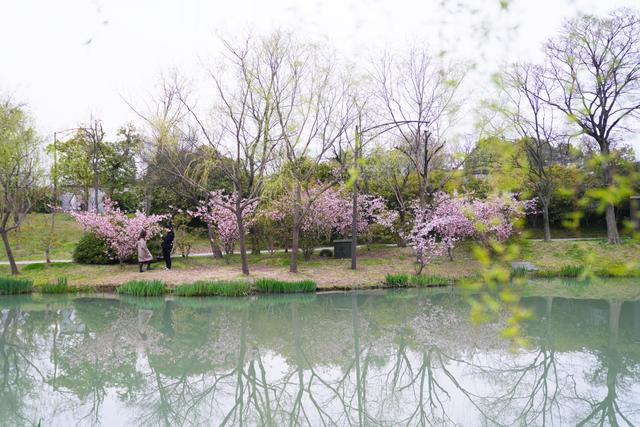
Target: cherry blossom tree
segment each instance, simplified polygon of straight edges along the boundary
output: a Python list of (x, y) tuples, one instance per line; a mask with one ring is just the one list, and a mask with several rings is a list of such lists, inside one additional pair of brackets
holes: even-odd
[(99, 238), (104, 239), (122, 266), (126, 259), (135, 253), (138, 239), (142, 230), (147, 230), (147, 240), (152, 238), (161, 231), (160, 222), (165, 219), (165, 215), (147, 215), (138, 211), (131, 218), (118, 208), (117, 204), (106, 197), (104, 203), (104, 212), (100, 213), (96, 211), (86, 212), (73, 212), (72, 215), (85, 231), (94, 232)]
[(501, 242), (507, 240), (515, 231), (515, 223), (527, 214), (533, 212), (535, 205), (535, 200), (520, 201), (513, 195), (495, 195), (483, 200), (473, 200), (454, 194), (453, 196), (440, 192), (435, 195), (433, 204), (429, 207), (422, 209), (418, 203), (414, 208), (414, 219), (412, 228), (404, 237), (408, 245), (415, 250), (418, 274), (430, 263), (433, 258), (448, 252), (451, 260), (454, 247), (460, 241), (472, 238), (478, 241), (487, 248), (491, 247), (491, 242)]
[[(346, 236), (350, 233), (352, 224), (352, 201), (345, 186), (341, 185), (327, 189), (317, 186), (311, 186), (308, 190), (303, 192), (300, 199), (303, 204), (309, 206), (309, 213), (303, 217), (300, 229), (300, 244), (304, 256), (307, 260), (311, 255), (315, 246), (330, 239), (333, 235)], [(371, 225), (378, 224), (388, 228), (393, 228), (397, 219), (397, 212), (387, 209), (383, 198), (365, 194), (358, 197), (357, 214), (357, 228), (359, 234), (367, 234), (370, 230)], [(290, 229), (293, 221), (292, 203), (294, 203), (293, 196), (288, 193), (272, 204), (266, 213), (274, 222)]]
[[(239, 241), (240, 237), (236, 210), (238, 194), (234, 193), (230, 195), (224, 193), (220, 190), (211, 192), (208, 200), (200, 202), (196, 210), (187, 212), (193, 217), (201, 219), (216, 232), (227, 255), (233, 254), (235, 244)], [(254, 212), (258, 202), (256, 198), (252, 200), (243, 200), (239, 203), (245, 207), (242, 211), (242, 218), (245, 225), (244, 230), (248, 230), (252, 224)]]

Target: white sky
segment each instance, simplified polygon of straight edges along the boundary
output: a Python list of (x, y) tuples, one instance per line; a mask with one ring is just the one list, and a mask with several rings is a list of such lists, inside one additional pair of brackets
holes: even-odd
[(27, 103), (44, 138), (50, 141), (53, 130), (70, 128), (88, 120), (91, 113), (102, 119), (106, 129), (112, 132), (126, 122), (140, 123), (137, 117), (122, 100), (121, 95), (135, 105), (142, 106), (163, 73), (174, 68), (197, 81), (202, 72), (202, 60), (216, 55), (217, 35), (227, 38), (238, 37), (251, 31), (259, 34), (278, 28), (295, 32), (300, 37), (327, 42), (342, 56), (365, 64), (378, 50), (399, 48), (407, 42), (426, 41), (436, 52), (443, 51), (449, 58), (469, 62), (471, 71), (464, 89), (472, 100), (488, 95), (489, 77), (505, 63), (519, 60), (540, 58), (542, 42), (556, 31), (564, 19), (580, 13), (603, 14), (618, 6), (640, 7), (640, 0), (511, 0), (508, 10), (500, 10), (499, 0), (217, 0), (0, 0), (0, 94), (9, 94), (16, 100)]

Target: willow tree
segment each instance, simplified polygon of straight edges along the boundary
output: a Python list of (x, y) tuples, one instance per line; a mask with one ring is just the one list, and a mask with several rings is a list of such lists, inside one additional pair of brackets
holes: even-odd
[[(560, 34), (546, 43), (546, 54), (549, 64), (546, 76), (550, 85), (543, 98), (563, 113), (585, 134), (595, 140), (600, 150), (603, 187), (608, 188), (614, 183), (611, 156), (614, 145), (640, 116), (640, 18), (637, 13), (629, 9), (620, 9), (605, 17), (586, 15), (565, 22)], [(621, 242), (616, 222), (614, 200), (607, 204), (605, 213), (609, 243), (617, 244)]]
[(0, 234), (11, 269), (12, 274), (18, 274), (18, 270), (9, 240), (9, 233), (20, 227), (31, 207), (40, 175), (38, 164), (39, 141), (24, 109), (10, 101), (3, 101), (0, 105)]

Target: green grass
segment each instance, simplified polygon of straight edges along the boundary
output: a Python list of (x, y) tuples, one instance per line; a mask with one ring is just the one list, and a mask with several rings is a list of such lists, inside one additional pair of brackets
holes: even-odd
[(0, 277), (0, 294), (5, 295), (10, 295), (28, 293), (32, 292), (33, 286), (33, 281), (26, 279), (18, 279), (10, 277)]
[(450, 285), (454, 282), (449, 278), (433, 274), (431, 275), (426, 275), (422, 274), (420, 275), (411, 275), (411, 281), (412, 285), (420, 287), (425, 286), (437, 286)]
[(22, 272), (35, 271), (40, 271), (48, 269), (53, 268), (63, 269), (68, 267), (70, 263), (60, 262), (53, 262), (51, 263), (38, 263), (28, 264), (22, 267)]
[(163, 295), (167, 292), (167, 288), (165, 284), (158, 280), (145, 281), (143, 280), (134, 280), (117, 287), (115, 291), (119, 294), (123, 294), (137, 296), (159, 296)]
[(565, 265), (560, 268), (559, 273), (560, 276), (563, 277), (575, 278), (580, 276), (584, 271), (585, 267), (581, 265)]
[(406, 273), (400, 273), (396, 274), (387, 274), (385, 277), (385, 284), (389, 287), (404, 287), (408, 286), (409, 282), (409, 275)]
[(263, 293), (289, 293), (312, 292), (316, 290), (317, 286), (315, 282), (311, 280), (293, 281), (286, 281), (268, 278), (264, 278), (256, 280), (255, 285), (257, 291)]
[(251, 285), (249, 282), (241, 281), (198, 281), (193, 283), (180, 285), (173, 290), (174, 295), (191, 297), (192, 296), (221, 296), (236, 297), (249, 295), (251, 291)]
[(78, 287), (69, 285), (66, 276), (62, 276), (57, 279), (56, 283), (46, 283), (36, 288), (39, 293), (44, 294), (65, 294), (72, 293), (89, 292), (93, 292), (93, 288), (87, 287)]
[(512, 268), (510, 273), (510, 277), (513, 278), (521, 278), (526, 276), (529, 271), (526, 267), (518, 267), (516, 268)]

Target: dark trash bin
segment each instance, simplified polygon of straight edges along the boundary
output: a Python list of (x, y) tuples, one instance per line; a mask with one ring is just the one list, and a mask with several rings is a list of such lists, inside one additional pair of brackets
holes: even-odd
[(334, 258), (351, 258), (351, 239), (346, 239), (344, 240), (333, 240), (334, 250)]

